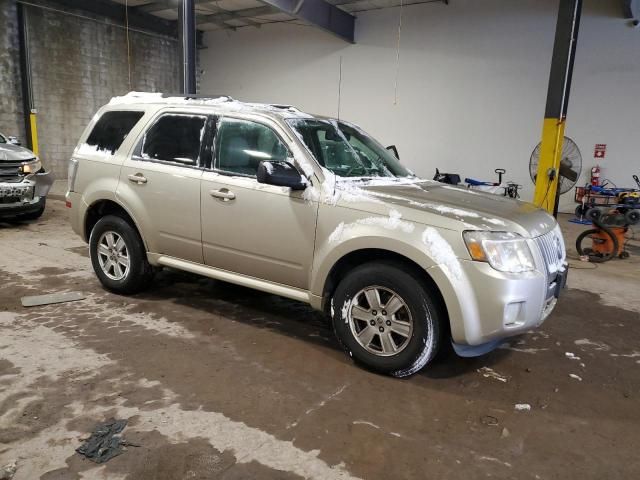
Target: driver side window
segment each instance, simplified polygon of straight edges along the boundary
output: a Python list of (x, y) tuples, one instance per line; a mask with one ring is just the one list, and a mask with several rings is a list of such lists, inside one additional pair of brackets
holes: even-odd
[(288, 158), (292, 156), (287, 148), (275, 132), (268, 127), (259, 123), (245, 120), (229, 118), (223, 118), (219, 125), (216, 140), (216, 151), (215, 168), (220, 171), (237, 175), (255, 177), (260, 161), (286, 162)]

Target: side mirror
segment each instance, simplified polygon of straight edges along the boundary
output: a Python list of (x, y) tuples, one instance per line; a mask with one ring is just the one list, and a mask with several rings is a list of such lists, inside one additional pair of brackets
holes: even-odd
[(9, 136), (8, 139), (8, 143), (19, 146), (21, 146), (21, 142), (20, 141), (17, 137), (13, 136)]
[(260, 161), (257, 171), (257, 182), (277, 186), (289, 187), (293, 190), (304, 190), (307, 186), (307, 182), (292, 164), (284, 162)]
[(386, 147), (387, 150), (391, 151), (398, 160), (400, 159), (397, 147), (395, 145), (391, 145)]

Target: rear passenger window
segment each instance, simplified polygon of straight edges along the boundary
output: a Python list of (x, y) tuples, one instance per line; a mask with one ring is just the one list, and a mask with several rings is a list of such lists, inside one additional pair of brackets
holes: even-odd
[(197, 166), (200, 153), (202, 139), (205, 132), (206, 116), (197, 116), (182, 114), (168, 114), (160, 117), (147, 132), (144, 136), (140, 152), (140, 156), (145, 159), (164, 161)]
[(216, 148), (217, 155), (216, 168), (225, 172), (249, 176), (256, 176), (259, 162), (264, 160), (278, 162), (285, 162), (290, 155), (287, 148), (272, 129), (261, 124), (249, 121), (227, 118), (223, 118), (218, 130)]
[(95, 148), (96, 150), (108, 152), (112, 155), (116, 152), (132, 129), (140, 119), (144, 113), (139, 111), (110, 111), (103, 114), (97, 122), (85, 143)]

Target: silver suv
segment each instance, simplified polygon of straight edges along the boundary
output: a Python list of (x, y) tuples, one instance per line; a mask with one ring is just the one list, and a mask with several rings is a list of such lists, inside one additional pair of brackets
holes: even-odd
[(420, 179), (401, 164), (395, 156), (357, 126), (342, 120), (309, 115), (289, 106), (240, 103), (228, 97), (205, 99), (133, 93), (114, 99), (97, 113), (83, 134), (70, 162), (67, 201), (73, 228), (90, 246), (91, 262), (100, 281), (110, 291), (131, 295), (148, 285), (156, 267), (171, 267), (306, 302), (330, 316), (335, 334), (349, 355), (363, 366), (399, 377), (413, 374), (432, 360), (442, 343), (450, 341), (460, 356), (478, 356), (496, 347), (502, 339), (538, 326), (552, 311), (566, 279), (565, 247), (555, 219), (531, 204)]
[(40, 217), (44, 212), (46, 204), (46, 197), (54, 180), (51, 171), (46, 171), (37, 155), (29, 149), (22, 147), (16, 137), (7, 137), (0, 133), (0, 220), (9, 217), (24, 220), (34, 220)]

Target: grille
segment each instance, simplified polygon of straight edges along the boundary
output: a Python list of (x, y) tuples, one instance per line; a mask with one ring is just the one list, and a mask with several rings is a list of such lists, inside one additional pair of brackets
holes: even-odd
[(559, 226), (556, 226), (552, 231), (544, 235), (534, 238), (539, 248), (547, 268), (547, 273), (552, 274), (558, 272), (563, 266), (566, 259), (566, 252), (563, 238)]
[(20, 171), (20, 167), (22, 164), (22, 162), (11, 163), (7, 162), (2, 162), (0, 165), (0, 182), (7, 182), (11, 183), (18, 182), (22, 181), (23, 175)]
[(33, 198), (33, 187), (30, 185), (17, 185), (15, 186), (0, 186), (0, 198)]

